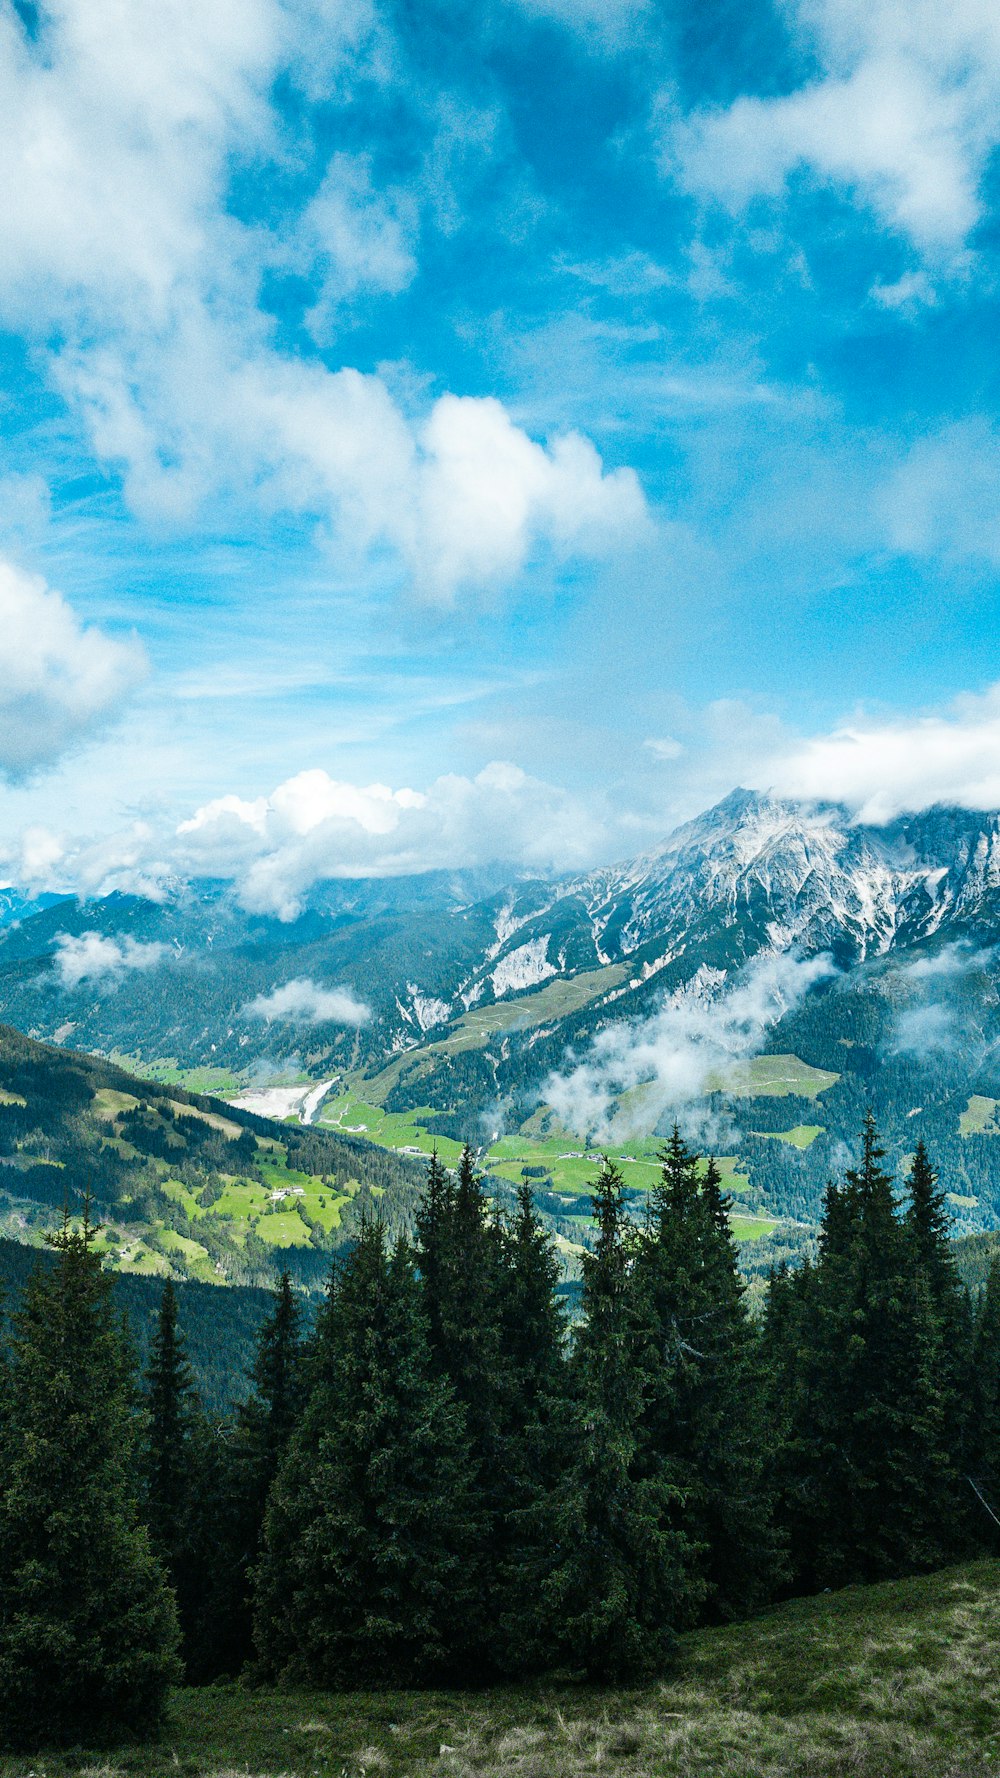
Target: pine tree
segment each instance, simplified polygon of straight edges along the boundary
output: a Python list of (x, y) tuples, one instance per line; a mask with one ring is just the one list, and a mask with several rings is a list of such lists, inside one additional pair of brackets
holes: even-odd
[(891, 1177), (880, 1166), (883, 1154), (871, 1114), (865, 1121), (861, 1166), (847, 1173), (845, 1186), (827, 1190), (819, 1263), (810, 1277), (810, 1296), (802, 1305), (803, 1377), (783, 1468), (785, 1489), (796, 1504), (798, 1582), (811, 1586), (873, 1580), (933, 1565), (944, 1558), (946, 1521), (953, 1502), (945, 1437), (945, 1405), (940, 1386), (939, 1335), (930, 1288), (916, 1257), (916, 1245), (898, 1214)]
[(523, 1629), (530, 1619), (538, 1581), (550, 1565), (553, 1534), (551, 1507), (558, 1484), (566, 1422), (566, 1328), (562, 1309), (554, 1291), (560, 1271), (552, 1243), (535, 1209), (530, 1188), (526, 1183), (519, 1188), (517, 1210), (511, 1226), (502, 1226), (502, 1260), (499, 1265), (501, 1357), (505, 1392), (502, 1407), (504, 1503), (495, 1529), (500, 1631), (495, 1661), (505, 1673), (520, 1674), (530, 1667), (531, 1651)]
[(235, 1428), (218, 1444), (218, 1463), (227, 1505), (221, 1530), (224, 1570), (218, 1577), (213, 1625), (218, 1671), (237, 1674), (253, 1656), (252, 1574), (260, 1558), (267, 1500), (288, 1441), (302, 1411), (305, 1385), (305, 1360), (301, 1329), (301, 1311), (287, 1271), (281, 1274), (272, 1314), (261, 1327), (251, 1373), (253, 1392), (238, 1410)]
[(156, 1331), (151, 1346), (146, 1375), (147, 1435), (146, 1474), (147, 1516), (152, 1538), (176, 1588), (181, 1547), (186, 1533), (185, 1520), (188, 1502), (188, 1446), (193, 1398), (193, 1375), (184, 1353), (184, 1341), (178, 1330), (178, 1306), (174, 1286), (168, 1278), (163, 1285)]
[[(975, 1317), (969, 1424), (967, 1489), (971, 1480), (985, 1499), (991, 1511), (1000, 1515), (1000, 1258), (994, 1258), (977, 1306)], [(997, 1550), (1000, 1534), (982, 1503), (972, 1494), (970, 1526), (976, 1544), (991, 1551)]]
[(728, 1216), (729, 1207), (714, 1160), (699, 1180), (697, 1155), (688, 1150), (676, 1126), (662, 1157), (662, 1178), (652, 1195), (650, 1219), (637, 1247), (636, 1285), (646, 1326), (650, 1378), (642, 1434), (654, 1464), (670, 1466), (682, 1499), (675, 1519), (693, 1549), (691, 1609), (720, 1619), (746, 1614), (769, 1597), (780, 1565), (765, 1458), (762, 1376), (757, 1344), (748, 1318)]
[(132, 1377), (89, 1225), (74, 1231), (67, 1218), (55, 1239), (56, 1265), (38, 1269), (28, 1286), (13, 1325), (9, 1441), (0, 1494), (0, 1695), (3, 1699), (3, 1738), (8, 1746), (28, 1748), (141, 1735), (154, 1729), (162, 1715), (168, 1686), (178, 1677), (176, 1616), (167, 1581), (140, 1520), (136, 1488), (136, 1428)]
[(974, 1333), (972, 1309), (959, 1277), (952, 1237), (953, 1218), (922, 1140), (918, 1142), (907, 1181), (909, 1200), (903, 1221), (919, 1275), (923, 1282), (935, 1325), (935, 1350), (932, 1357), (934, 1387), (940, 1399), (943, 1471), (941, 1483), (950, 1500), (946, 1521), (952, 1532), (942, 1543), (943, 1550), (957, 1556), (975, 1540), (976, 1510), (965, 1481), (970, 1459), (970, 1433), (969, 1408), (973, 1390), (972, 1368)]
[(256, 1639), (263, 1671), (286, 1683), (344, 1686), (423, 1683), (458, 1671), (465, 1665), (473, 1602), (469, 1555), (477, 1540), (463, 1413), (431, 1360), (424, 1309), (411, 1255), (402, 1243), (391, 1256), (381, 1224), (364, 1223), (356, 1246), (340, 1269), (319, 1332), (312, 1393), (282, 1461), (268, 1507), (264, 1550), (257, 1574)]
[(648, 1384), (646, 1343), (636, 1304), (632, 1274), (635, 1244), (624, 1206), (622, 1173), (606, 1159), (595, 1184), (594, 1207), (597, 1234), (594, 1251), (584, 1259), (583, 1317), (572, 1359), (573, 1388), (568, 1463), (552, 1502), (553, 1554), (549, 1571), (539, 1581), (532, 1646), (537, 1658), (560, 1658), (596, 1681), (622, 1681), (661, 1669), (672, 1648), (687, 1593), (688, 1545), (675, 1523), (679, 1495), (668, 1465), (653, 1467), (639, 1437)]
[(511, 1480), (504, 1408), (509, 1398), (501, 1341), (500, 1307), (504, 1250), (468, 1145), (463, 1149), (456, 1181), (449, 1181), (434, 1156), (429, 1172), (426, 1194), (417, 1220), (419, 1271), (430, 1333), (431, 1355), (441, 1378), (449, 1383), (463, 1411), (475, 1494), (472, 1514), (482, 1533), (469, 1553), (471, 1590), (479, 1605), (478, 1620), (466, 1623), (470, 1668), (480, 1671), (495, 1658), (504, 1518), (510, 1506)]

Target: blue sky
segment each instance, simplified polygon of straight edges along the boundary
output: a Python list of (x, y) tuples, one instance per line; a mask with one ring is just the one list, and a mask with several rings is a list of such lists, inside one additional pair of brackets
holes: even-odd
[(33, 883), (153, 884), (172, 872), (231, 871), (255, 904), (287, 911), (314, 875), (502, 858), (530, 866), (570, 866), (639, 849), (740, 781), (792, 795), (841, 798), (868, 819), (938, 800), (1000, 805), (1000, 443), (996, 355), (1000, 19), (989, 1), (736, 0), (467, 0), (395, 6), (368, 0), (210, 0), (142, 7), (117, 0), (0, 1), (0, 173), (11, 198), (0, 248), (0, 769), (0, 843), (8, 876)]

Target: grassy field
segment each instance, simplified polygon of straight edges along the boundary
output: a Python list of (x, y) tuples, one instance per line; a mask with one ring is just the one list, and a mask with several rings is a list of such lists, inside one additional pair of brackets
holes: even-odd
[(624, 979), (626, 971), (623, 965), (612, 965), (549, 983), (536, 992), (465, 1012), (446, 1037), (423, 1044), (419, 1050), (406, 1051), (365, 1084), (366, 1097), (380, 1105), (405, 1069), (408, 1074), (428, 1072), (436, 1058), (485, 1046), (495, 1034), (508, 1030), (533, 1028), (549, 1020), (562, 1018), (597, 999), (615, 987)]
[(753, 1132), (758, 1136), (785, 1142), (801, 1150), (808, 1148), (818, 1135), (822, 1134), (826, 1126), (810, 1125), (798, 1125), (786, 1131), (778, 1132)]
[(987, 1134), (991, 1135), (1000, 1134), (1000, 1126), (996, 1118), (998, 1100), (981, 1095), (974, 1095), (969, 1098), (966, 1110), (960, 1114), (959, 1125), (961, 1135)]
[(735, 1096), (746, 1097), (795, 1095), (815, 1099), (839, 1080), (839, 1073), (812, 1067), (795, 1055), (761, 1055), (737, 1064), (724, 1080), (711, 1083)]
[(914, 1580), (795, 1601), (745, 1625), (703, 1631), (683, 1639), (674, 1668), (655, 1683), (625, 1691), (552, 1684), (464, 1693), (278, 1694), (229, 1686), (177, 1693), (165, 1735), (156, 1747), (0, 1760), (0, 1778), (288, 1778), (600, 1778), (883, 1778), (994, 1778), (1000, 1771), (1000, 1563), (990, 1561)]
[(435, 1136), (426, 1129), (425, 1120), (436, 1115), (431, 1107), (420, 1107), (404, 1113), (389, 1113), (379, 1104), (372, 1102), (352, 1091), (347, 1091), (335, 1096), (331, 1094), (323, 1103), (317, 1120), (321, 1126), (358, 1135), (381, 1146), (429, 1155), (435, 1147), (446, 1165), (455, 1166), (461, 1154), (461, 1144), (445, 1136)]

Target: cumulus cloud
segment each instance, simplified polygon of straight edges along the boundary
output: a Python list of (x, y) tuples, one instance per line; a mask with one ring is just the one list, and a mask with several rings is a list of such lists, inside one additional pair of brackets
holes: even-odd
[(665, 152), (670, 166), (688, 188), (739, 210), (757, 196), (778, 196), (796, 170), (805, 170), (818, 181), (854, 191), (889, 225), (932, 256), (956, 254), (982, 214), (979, 187), (991, 151), (1000, 139), (1000, 13), (982, 0), (955, 0), (946, 7), (930, 0), (790, 0), (786, 13), (802, 47), (818, 65), (819, 73), (796, 91), (777, 97), (742, 96), (728, 107), (670, 121)]
[[(835, 972), (828, 956), (803, 960), (790, 955), (767, 955), (754, 960), (735, 978), (703, 966), (692, 980), (667, 998), (654, 1016), (638, 1023), (617, 1022), (597, 1034), (586, 1057), (546, 1081), (541, 1094), (565, 1127), (582, 1137), (620, 1139), (638, 1131), (653, 1129), (667, 1111), (678, 1112), (727, 1076), (735, 1064), (763, 1050), (769, 1026), (799, 1004), (814, 985)], [(622, 1095), (631, 1095), (631, 1102), (620, 1103)]]
[(73, 990), (85, 983), (93, 985), (116, 985), (126, 974), (155, 968), (169, 953), (169, 947), (161, 943), (142, 943), (127, 937), (121, 940), (105, 937), (95, 931), (88, 931), (79, 935), (57, 934), (55, 941), (54, 966), (60, 984), (64, 989)]
[(372, 1017), (370, 1008), (354, 996), (349, 990), (324, 988), (308, 978), (297, 978), (253, 999), (244, 1009), (247, 1016), (268, 1021), (312, 1025), (331, 1023), (355, 1027), (368, 1023)]
[(39, 577), (26, 573), (0, 558), (0, 772), (10, 780), (21, 780), (58, 759), (64, 752), (105, 725), (146, 672), (146, 660), (138, 641), (118, 641), (98, 628), (82, 625), (67, 601)]
[(194, 15), (178, 1), (123, 12), (116, 0), (69, 0), (44, 15), (36, 42), (10, 7), (0, 15), (0, 178), (9, 197), (0, 249), (0, 296), (6, 320), (50, 355), (51, 378), (87, 426), (98, 458), (119, 470), (133, 510), (159, 522), (184, 523), (210, 501), (247, 499), (319, 520), (346, 551), (394, 551), (427, 596), (448, 600), (464, 587), (510, 580), (538, 550), (601, 555), (629, 543), (647, 513), (637, 478), (625, 468), (606, 473), (592, 444), (577, 436), (531, 439), (494, 400), (444, 395), (427, 411), (405, 411), (381, 377), (281, 350), (260, 295), (268, 273), (292, 270), (319, 292), (307, 323), (325, 345), (339, 303), (362, 293), (398, 293), (415, 273), (419, 221), (415, 200), (396, 188), (382, 189), (365, 159), (337, 153), (277, 237), (241, 222), (228, 207), (232, 170), (282, 161), (295, 150), (270, 99), (276, 82), (289, 78), (312, 93), (315, 71), (299, 53), (301, 41), (324, 43), (329, 91), (355, 64), (376, 27), (356, 0), (315, 7), (307, 0), (205, 0)]
[(269, 796), (250, 801), (227, 795), (204, 806), (178, 829), (177, 846), (189, 874), (234, 876), (247, 909), (293, 919), (309, 886), (327, 878), (395, 874), (504, 860), (538, 870), (589, 862), (602, 834), (600, 824), (572, 794), (531, 777), (515, 766), (496, 761), (473, 778), (452, 774), (439, 778), (425, 791), (374, 784), (362, 787), (332, 779), (322, 770), (305, 771), (281, 785)]

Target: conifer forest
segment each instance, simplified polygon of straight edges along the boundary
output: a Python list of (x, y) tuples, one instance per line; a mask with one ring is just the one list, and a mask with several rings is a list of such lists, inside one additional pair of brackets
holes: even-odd
[(751, 1620), (779, 1600), (910, 1577), (996, 1554), (1000, 1492), (1000, 1261), (973, 1295), (959, 1282), (943, 1187), (922, 1144), (899, 1197), (869, 1116), (858, 1165), (827, 1190), (816, 1262), (773, 1272), (759, 1314), (750, 1316), (715, 1163), (704, 1169), (675, 1128), (643, 1222), (627, 1215), (621, 1170), (607, 1160), (593, 1182), (594, 1239), (574, 1320), (554, 1290), (559, 1266), (525, 1184), (513, 1214), (497, 1213), (466, 1150), (453, 1172), (432, 1156), (411, 1242), (369, 1216), (332, 1268), (320, 1312), (308, 1329), (287, 1275), (260, 1330), (246, 1397), (231, 1415), (207, 1414), (193, 1385), (177, 1291), (168, 1279), (141, 1376), (87, 1219), (52, 1236), (54, 1263), (37, 1267), (4, 1324), (0, 1384), (0, 1688), (3, 1747), (12, 1752), (153, 1738), (163, 1729), (173, 1686), (206, 1687), (242, 1676), (248, 1686), (341, 1692), (473, 1687), (552, 1679), (628, 1688), (670, 1672), (687, 1632)]

